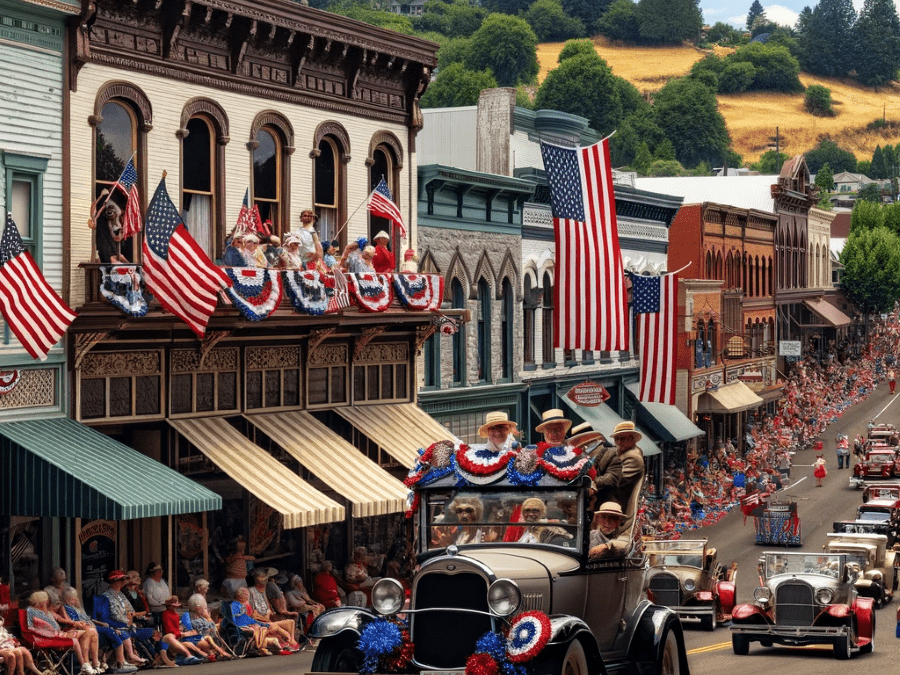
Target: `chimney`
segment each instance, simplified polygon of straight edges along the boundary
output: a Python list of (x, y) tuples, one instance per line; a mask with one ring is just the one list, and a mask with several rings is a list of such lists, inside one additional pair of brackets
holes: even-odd
[(513, 129), (513, 110), (515, 106), (516, 90), (512, 88), (497, 88), (481, 90), (477, 108), (476, 151), (476, 171), (507, 176), (511, 175), (510, 137)]

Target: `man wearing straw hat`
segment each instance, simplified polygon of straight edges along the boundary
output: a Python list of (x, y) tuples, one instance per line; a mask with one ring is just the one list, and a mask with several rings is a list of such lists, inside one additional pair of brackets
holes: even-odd
[(626, 518), (634, 515), (627, 513), (629, 507), (628, 502), (635, 486), (642, 483), (645, 471), (643, 454), (641, 450), (636, 444), (642, 437), (632, 421), (623, 421), (617, 425), (611, 435), (616, 446), (618, 458), (621, 463), (621, 477), (612, 495), (613, 500), (619, 503), (626, 512)]
[(510, 438), (511, 434), (518, 433), (516, 423), (508, 419), (507, 413), (500, 411), (492, 411), (487, 413), (484, 424), (478, 429), (478, 435), (488, 441), (488, 446), (491, 450), (498, 451), (509, 448), (510, 443)]
[(557, 447), (566, 445), (566, 433), (572, 425), (571, 421), (565, 418), (563, 411), (560, 409), (552, 409), (542, 413), (542, 423), (535, 427), (536, 432), (543, 434), (544, 438), (543, 442), (538, 444), (539, 452), (543, 449), (553, 447)]

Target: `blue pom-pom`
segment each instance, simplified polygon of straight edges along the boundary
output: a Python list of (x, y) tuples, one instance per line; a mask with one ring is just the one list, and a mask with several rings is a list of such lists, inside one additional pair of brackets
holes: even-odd
[(360, 250), (364, 249), (368, 243), (368, 239), (364, 236), (362, 236), (356, 239), (357, 246), (358, 245)]
[(476, 641), (476, 653), (485, 653), (489, 655), (498, 662), (504, 661), (506, 656), (506, 643), (502, 636), (493, 632), (488, 632)]
[(402, 635), (399, 627), (395, 623), (383, 619), (373, 621), (364, 627), (357, 644), (364, 657), (360, 673), (373, 673), (377, 670), (380, 657), (389, 654), (402, 644)]

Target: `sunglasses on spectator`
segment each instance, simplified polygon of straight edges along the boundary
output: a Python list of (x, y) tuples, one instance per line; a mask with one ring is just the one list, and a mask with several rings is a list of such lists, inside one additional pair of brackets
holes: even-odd
[(456, 514), (474, 514), (476, 510), (472, 507), (460, 507), (455, 509)]

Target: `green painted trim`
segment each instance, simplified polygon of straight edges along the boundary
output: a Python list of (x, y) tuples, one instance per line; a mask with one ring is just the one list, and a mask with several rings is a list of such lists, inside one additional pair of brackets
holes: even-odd
[(419, 212), (418, 227), (428, 227), (438, 229), (448, 229), (462, 231), (485, 232), (517, 236), (521, 236), (522, 232), (521, 225), (491, 221), (460, 219), (452, 217), (443, 218), (436, 215), (426, 216)]
[(420, 193), (426, 191), (427, 184), (435, 180), (440, 180), (447, 184), (458, 185), (466, 185), (472, 187), (479, 187), (489, 190), (500, 190), (504, 192), (511, 192), (526, 196), (530, 196), (533, 192), (534, 186), (533, 182), (513, 177), (502, 176), (452, 167), (440, 164), (431, 164), (418, 166), (418, 176), (420, 188)]
[(21, 237), (24, 244), (30, 248), (33, 257), (39, 268), (43, 266), (43, 214), (44, 192), (43, 187), (44, 175), (48, 167), (49, 157), (44, 155), (28, 155), (2, 150), (0, 154), (0, 158), (5, 168), (5, 197), (7, 206), (11, 203), (12, 187), (14, 181), (27, 182), (31, 183), (31, 203), (30, 207), (31, 219), (29, 225), (30, 237)]
[[(32, 5), (26, 10), (22, 7), (23, 1), (15, 5), (0, 0), (0, 39), (59, 53), (61, 58), (64, 43), (63, 38), (64, 26), (63, 17), (51, 9), (58, 9), (67, 13), (71, 12), (63, 10), (63, 3), (56, 0), (51, 7)], [(73, 7), (71, 13), (78, 13), (81, 9)]]

